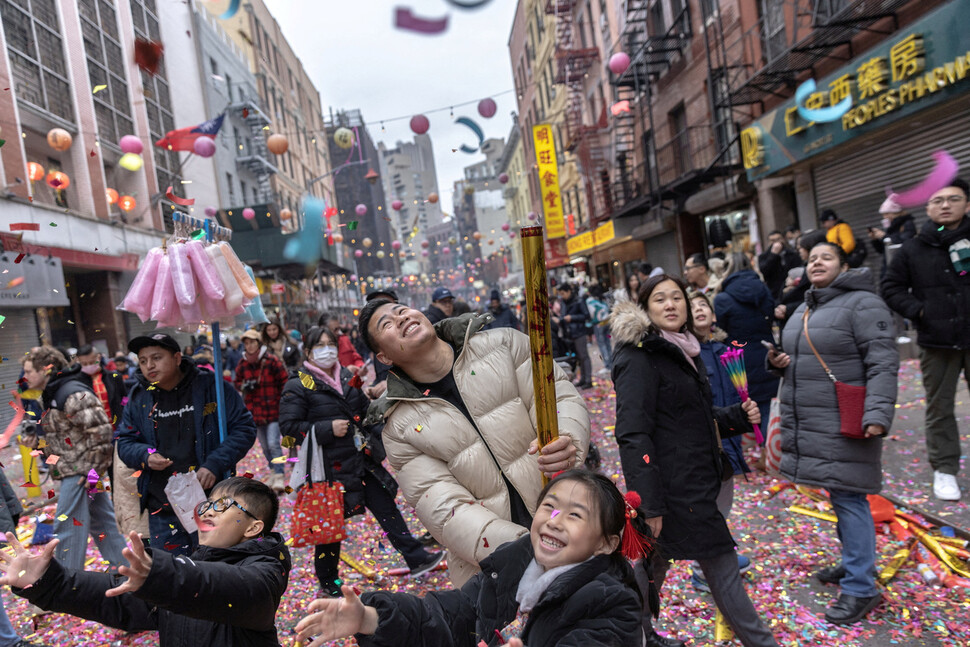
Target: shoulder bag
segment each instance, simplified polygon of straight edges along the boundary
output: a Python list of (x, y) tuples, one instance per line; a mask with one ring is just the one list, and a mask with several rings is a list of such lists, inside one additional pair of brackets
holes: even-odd
[(300, 547), (334, 543), (342, 540), (344, 527), (343, 500), (344, 489), (342, 484), (333, 477), (330, 464), (323, 455), (323, 462), (325, 482), (312, 482), (312, 464), (314, 451), (318, 451), (323, 454), (323, 447), (316, 447), (315, 432), (311, 429), (304, 442), (308, 444), (306, 454), (306, 483), (298, 489), (296, 500), (292, 514), (291, 529), (292, 546)]
[(840, 434), (850, 438), (861, 439), (866, 437), (862, 425), (862, 421), (865, 409), (866, 387), (847, 384), (838, 380), (817, 351), (810, 338), (808, 328), (808, 321), (810, 314), (810, 310), (806, 309), (803, 318), (803, 329), (806, 340), (815, 356), (829, 378), (835, 386), (840, 418)]

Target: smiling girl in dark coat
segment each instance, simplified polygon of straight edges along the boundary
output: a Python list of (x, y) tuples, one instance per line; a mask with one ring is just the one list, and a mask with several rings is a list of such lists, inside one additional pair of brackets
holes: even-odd
[[(617, 304), (613, 311), (611, 329), (616, 344), (612, 374), (616, 392), (616, 434), (626, 485), (640, 494), (652, 535), (658, 537), (658, 549), (652, 562), (657, 588), (662, 587), (668, 559), (697, 560), (719, 608), (745, 647), (778, 646), (772, 635), (758, 616), (741, 582), (733, 538), (716, 503), (722, 480), (733, 472), (719, 446), (719, 433), (726, 437), (750, 431), (761, 418), (754, 401), (723, 408), (713, 406), (711, 392), (693, 325), (685, 284), (677, 278), (662, 275), (648, 279), (640, 289), (638, 303)], [(647, 612), (643, 619), (648, 646), (684, 644), (653, 633)]]
[(571, 470), (556, 477), (542, 490), (530, 533), (503, 545), (481, 562), (482, 570), (459, 590), (429, 592), (423, 599), (406, 593), (368, 592), (358, 599), (352, 587), (344, 586), (344, 600), (316, 600), (309, 605), (312, 613), (297, 625), (298, 639), (313, 647), (354, 634), (361, 647), (379, 647), (395, 645), (473, 647), (477, 645), (513, 645), (579, 647), (640, 647), (642, 638), (639, 620), (641, 603), (623, 550), (631, 546), (644, 547), (646, 527), (636, 509), (627, 503), (609, 478), (583, 470)]
[[(302, 445), (308, 433), (313, 433), (317, 449), (323, 453), (327, 473), (344, 486), (343, 504), (345, 517), (362, 514), (366, 506), (376, 517), (391, 543), (404, 557), (414, 576), (434, 568), (443, 558), (443, 553), (428, 553), (419, 541), (412, 536), (394, 500), (398, 485), (381, 463), (385, 455), (377, 430), (362, 426), (369, 401), (360, 389), (350, 384), (354, 375), (338, 363), (337, 336), (328, 327), (314, 327), (307, 334), (304, 347), (305, 359), (300, 370), (293, 374), (284, 387), (279, 408), (279, 420), (282, 434)], [(338, 574), (340, 541), (316, 546), (314, 564), (323, 593), (335, 596), (340, 594)]]

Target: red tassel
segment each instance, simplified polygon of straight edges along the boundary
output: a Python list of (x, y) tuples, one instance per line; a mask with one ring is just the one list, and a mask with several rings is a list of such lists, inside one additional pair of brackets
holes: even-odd
[(634, 491), (629, 491), (623, 496), (627, 505), (626, 517), (621, 546), (621, 553), (628, 559), (632, 561), (646, 557), (652, 550), (652, 541), (637, 531), (632, 522), (633, 518), (639, 513), (638, 509), (642, 501), (640, 495)]

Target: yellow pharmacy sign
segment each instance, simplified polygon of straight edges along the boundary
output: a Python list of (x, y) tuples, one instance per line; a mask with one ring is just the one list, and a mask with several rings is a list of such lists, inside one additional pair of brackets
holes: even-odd
[(538, 168), (539, 185), (542, 198), (547, 238), (560, 238), (566, 235), (561, 197), (558, 176), (557, 160), (552, 128), (550, 124), (541, 124), (533, 127), (534, 143)]

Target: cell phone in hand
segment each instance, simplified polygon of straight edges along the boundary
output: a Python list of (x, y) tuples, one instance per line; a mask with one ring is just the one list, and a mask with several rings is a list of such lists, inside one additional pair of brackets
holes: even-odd
[(763, 346), (770, 352), (775, 351), (773, 352), (778, 352), (778, 350), (776, 346), (772, 343), (768, 341), (764, 340), (760, 342), (762, 346)]

